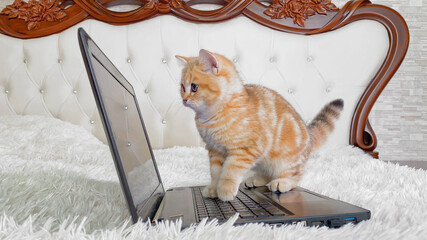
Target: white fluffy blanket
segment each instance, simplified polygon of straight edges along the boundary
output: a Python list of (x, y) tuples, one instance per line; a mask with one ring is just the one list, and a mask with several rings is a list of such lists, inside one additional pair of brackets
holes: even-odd
[[(140, 222), (134, 225), (129, 224), (129, 214), (118, 181), (108, 147), (99, 141), (84, 129), (56, 119), (34, 116), (7, 116), (0, 119), (0, 239), (81, 239), (201, 239), (427, 239), (427, 172), (372, 159), (359, 150), (350, 147), (328, 152), (319, 152), (312, 155), (306, 166), (306, 174), (299, 185), (327, 196), (349, 202), (371, 210), (373, 219), (354, 225), (347, 225), (339, 229), (318, 228), (295, 225), (272, 227), (260, 224), (248, 224), (243, 226), (233, 227), (233, 219), (222, 225), (204, 222), (184, 230), (180, 231), (180, 223), (167, 222), (156, 225)], [(174, 147), (176, 148), (155, 151), (159, 168), (166, 188), (177, 186), (185, 186), (207, 184), (209, 180), (207, 153), (201, 148)]]

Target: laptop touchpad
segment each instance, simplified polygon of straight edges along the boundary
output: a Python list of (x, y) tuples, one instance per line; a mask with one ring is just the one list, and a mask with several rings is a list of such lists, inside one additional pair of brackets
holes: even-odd
[(301, 191), (288, 191), (290, 192), (281, 193), (265, 192), (264, 194), (269, 197), (276, 202), (280, 204), (287, 203), (305, 202), (312, 201), (325, 201), (326, 199), (317, 196), (307, 192)]

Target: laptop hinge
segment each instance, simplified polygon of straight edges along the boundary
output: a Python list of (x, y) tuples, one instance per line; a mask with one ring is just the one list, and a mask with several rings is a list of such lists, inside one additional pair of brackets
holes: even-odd
[(163, 209), (163, 206), (165, 201), (164, 199), (166, 198), (162, 197), (162, 200), (153, 218), (152, 217), (152, 222), (158, 221), (160, 215)]
[(138, 217), (142, 219), (143, 221), (147, 221), (149, 219), (154, 219), (154, 218), (157, 213), (157, 211), (164, 197), (164, 193), (157, 193), (150, 197), (150, 198), (144, 206), (144, 207), (138, 210)]

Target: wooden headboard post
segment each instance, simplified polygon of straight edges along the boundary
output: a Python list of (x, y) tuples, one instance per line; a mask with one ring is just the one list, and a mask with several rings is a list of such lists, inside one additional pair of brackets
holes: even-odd
[[(42, 37), (57, 33), (87, 19), (94, 19), (116, 25), (122, 25), (134, 23), (165, 14), (171, 14), (188, 21), (200, 23), (206, 23), (223, 21), (241, 15), (245, 16), (262, 25), (276, 30), (294, 34), (311, 35), (333, 31), (353, 22), (361, 20), (370, 20), (377, 21), (385, 27), (389, 36), (389, 48), (385, 59), (375, 76), (371, 80), (358, 102), (351, 122), (349, 143), (360, 148), (378, 159), (378, 153), (374, 151), (377, 145), (377, 138), (368, 120), (368, 116), (375, 102), (402, 62), (408, 49), (409, 41), (409, 32), (406, 23), (399, 13), (390, 8), (380, 5), (373, 4), (368, 0), (348, 1), (340, 10), (329, 0), (311, 0), (307, 1), (297, 0), (192, 0), (188, 1), (180, 0), (96, 0), (31, 0), (27, 2), (20, 0), (16, 0), (13, 4), (7, 6), (0, 12), (0, 33), (16, 38), (25, 39)], [(223, 5), (218, 9), (207, 11), (197, 10), (191, 6), (204, 3)], [(138, 5), (136, 9), (126, 12), (117, 12), (107, 9), (117, 5)]]

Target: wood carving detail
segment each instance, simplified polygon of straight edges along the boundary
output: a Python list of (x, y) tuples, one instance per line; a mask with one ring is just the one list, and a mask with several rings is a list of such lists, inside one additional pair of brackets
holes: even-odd
[(273, 0), (273, 2), (264, 13), (274, 19), (289, 18), (287, 17), (293, 18), (293, 23), (305, 28), (305, 21), (311, 16), (316, 15), (314, 14), (326, 15), (328, 11), (338, 11), (339, 9), (329, 0)]
[(182, 0), (170, 0), (170, 5), (174, 8), (180, 8), (184, 7), (182, 5)]
[(67, 15), (59, 5), (59, 0), (38, 0), (40, 1), (33, 0), (29, 0), (27, 3), (23, 0), (15, 0), (13, 4), (6, 6), (0, 13), (0, 14), (4, 15), (8, 15), (9, 20), (15, 18), (23, 20), (27, 23), (27, 29), (31, 30), (35, 29), (39, 27), (41, 22), (50, 22), (59, 21), (66, 17)]

